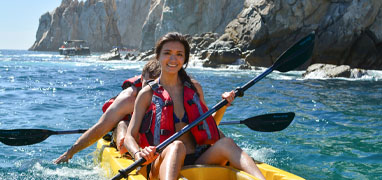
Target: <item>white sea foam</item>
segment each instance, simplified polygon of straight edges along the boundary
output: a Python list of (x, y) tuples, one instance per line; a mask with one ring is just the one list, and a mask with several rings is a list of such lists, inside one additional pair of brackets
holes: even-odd
[(270, 148), (265, 148), (263, 147), (258, 149), (252, 146), (247, 144), (241, 143), (239, 146), (250, 156), (254, 159), (258, 161), (265, 162), (265, 163), (269, 163), (270, 159), (273, 157), (276, 152), (276, 151)]
[[(308, 76), (304, 77), (301, 75), (306, 71), (300, 71), (302, 70), (297, 71), (281, 72), (275, 70), (266, 77), (276, 80), (299, 80), (316, 79), (320, 79), (324, 80), (329, 79), (336, 79), (352, 81), (378, 81), (382, 79), (382, 70), (367, 70), (367, 74), (362, 76), (359, 78), (324, 78), (324, 74), (320, 74), (319, 72), (315, 73), (310, 73)], [(240, 63), (235, 63), (235, 65), (224, 65), (220, 68), (203, 67), (203, 62), (206, 60), (201, 60), (194, 57), (189, 64), (190, 69), (208, 70), (208, 73), (213, 73), (218, 75), (229, 76), (233, 74), (237, 75), (238, 74), (255, 74), (257, 75), (265, 71), (268, 67), (259, 67), (251, 66), (252, 70), (243, 70), (239, 69)]]
[(92, 64), (91, 63), (83, 62), (77, 62), (76, 61), (75, 66), (83, 67), (87, 66), (91, 66)]
[[(106, 69), (111, 70), (132, 69), (137, 70), (141, 70), (145, 63), (146, 62), (140, 61), (114, 60), (112, 61), (101, 61), (99, 58), (99, 54), (93, 54), (90, 56), (73, 56), (67, 57), (57, 54), (41, 53), (35, 54), (25, 54), (22, 56), (33, 57), (39, 57), (43, 60), (46, 61), (54, 59), (60, 60), (56, 62), (70, 65), (81, 66), (91, 66), (95, 64), (102, 65)], [(199, 73), (207, 72), (215, 74), (220, 76), (245, 75), (253, 75), (253, 77), (257, 76), (263, 72), (268, 68), (264, 67), (258, 67), (252, 66), (252, 70), (245, 70), (239, 69), (240, 64), (242, 64), (242, 60), (238, 60), (234, 65), (224, 65), (220, 68), (203, 67), (203, 62), (206, 60), (202, 60), (195, 57), (190, 57), (191, 60), (188, 66), (189, 70), (193, 70)], [(351, 81), (378, 81), (382, 79), (382, 71), (378, 70), (367, 70), (367, 75), (364, 75), (359, 78), (324, 78), (323, 74), (316, 73), (312, 73), (305, 77), (302, 77), (302, 74), (306, 71), (298, 71), (280, 72), (276, 70), (270, 74), (266, 77), (276, 80), (299, 80), (320, 79), (324, 80), (329, 79), (337, 79)], [(21, 57), (18, 55), (13, 55), (12, 58), (3, 58), (2, 61), (10, 61), (14, 58)], [(34, 60), (30, 60), (31, 62)]]
[(3, 58), (0, 60), (5, 61), (11, 61), (13, 59), (11, 58)]
[(114, 71), (115, 70), (127, 70), (131, 69), (138, 70), (140, 71), (143, 67), (146, 62), (140, 61), (125, 61), (118, 60), (114, 61), (98, 61), (97, 63), (101, 64), (103, 65), (105, 69)]
[(49, 177), (58, 176), (60, 180), (61, 179), (75, 178), (76, 179), (87, 179), (91, 177), (99, 179), (102, 179), (102, 170), (99, 166), (95, 166), (91, 167), (93, 169), (85, 169), (81, 168), (81, 169), (78, 168), (64, 167), (53, 169), (51, 169), (47, 167), (43, 167), (40, 163), (36, 163), (33, 167), (33, 172), (38, 174), (42, 174), (42, 177)]
[(238, 133), (233, 133), (229, 135), (232, 136), (234, 138), (238, 138), (243, 137), (243, 135)]
[(55, 54), (26, 54), (23, 56), (30, 57), (44, 57), (47, 58), (58, 57), (61, 55)]

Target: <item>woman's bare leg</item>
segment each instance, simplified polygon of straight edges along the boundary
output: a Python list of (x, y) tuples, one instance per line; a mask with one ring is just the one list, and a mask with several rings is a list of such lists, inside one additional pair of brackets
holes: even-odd
[(258, 168), (255, 163), (250, 156), (239, 147), (237, 145), (231, 138), (224, 137), (219, 140), (204, 153), (197, 159), (196, 164), (206, 164), (225, 165), (229, 161), (231, 165), (235, 168), (242, 170), (261, 179), (265, 179), (261, 172)]
[(153, 163), (152, 169), (150, 178), (154, 178), (159, 176), (160, 179), (167, 180), (174, 180), (178, 178), (180, 170), (183, 165), (186, 154), (186, 148), (183, 142), (181, 141), (176, 140), (167, 147), (165, 149), (161, 154)]

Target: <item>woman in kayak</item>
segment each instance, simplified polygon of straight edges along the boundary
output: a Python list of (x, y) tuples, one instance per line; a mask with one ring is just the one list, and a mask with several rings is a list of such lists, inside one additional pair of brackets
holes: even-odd
[[(73, 145), (73, 146), (53, 162), (57, 164), (64, 162), (68, 162), (73, 156), (73, 155), (82, 150), (95, 143), (99, 139), (109, 132), (115, 127), (117, 126), (115, 134), (116, 134), (115, 139), (118, 150), (123, 154), (127, 152), (122, 146), (123, 142), (123, 138), (125, 134), (127, 127), (128, 122), (122, 120), (125, 116), (129, 115), (133, 112), (135, 99), (138, 92), (140, 89), (134, 86), (131, 86), (121, 92), (110, 106), (100, 118), (97, 123), (82, 135)], [(155, 60), (151, 60), (143, 67), (141, 79), (142, 81), (142, 86), (144, 86), (148, 80), (154, 79), (158, 77), (160, 73), (159, 63)]]
[[(168, 179), (177, 179), (182, 165), (203, 164), (225, 165), (228, 161), (234, 167), (245, 171), (261, 179), (265, 179), (250, 156), (246, 153), (230, 138), (225, 137), (220, 138), (217, 127), (225, 111), (227, 106), (224, 106), (213, 115), (217, 120), (216, 122), (211, 116), (206, 119), (166, 147), (161, 154), (156, 154), (156, 146), (175, 133), (198, 118), (202, 114), (208, 110), (205, 104), (203, 92), (200, 85), (197, 81), (190, 79), (185, 70), (189, 61), (190, 47), (184, 36), (178, 33), (168, 33), (158, 41), (155, 48), (156, 58), (159, 62), (161, 66), (161, 73), (158, 79), (150, 83), (140, 91), (137, 97), (132, 118), (127, 131), (124, 144), (134, 159), (145, 158), (149, 169), (152, 168), (149, 174), (150, 178)], [(234, 91), (222, 93), (222, 98), (227, 100), (230, 104), (234, 99)]]

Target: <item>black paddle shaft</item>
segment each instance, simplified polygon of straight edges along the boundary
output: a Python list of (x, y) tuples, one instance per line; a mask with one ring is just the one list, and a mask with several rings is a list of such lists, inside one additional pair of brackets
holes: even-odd
[[(274, 70), (278, 70), (282, 72), (286, 72), (292, 70), (306, 62), (311, 56), (313, 50), (314, 44), (315, 33), (313, 32), (299, 41), (290, 48), (283, 53), (270, 68), (241, 87), (240, 87), (235, 90), (235, 97), (239, 96), (243, 96), (245, 91)], [(211, 108), (211, 109), (202, 115), (193, 122), (189, 124), (184, 127), (179, 131), (158, 145), (156, 149), (156, 152), (160, 153), (170, 144), (181, 136), (187, 132), (192, 128), (221, 108), (229, 102), (224, 99)], [(119, 174), (113, 177), (112, 180), (119, 180), (123, 178), (128, 176), (128, 174), (141, 165), (147, 161), (143, 157), (128, 167), (124, 169), (119, 170)]]

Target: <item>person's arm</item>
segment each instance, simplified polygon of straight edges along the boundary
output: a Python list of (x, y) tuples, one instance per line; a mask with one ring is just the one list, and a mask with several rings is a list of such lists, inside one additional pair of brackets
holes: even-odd
[(135, 103), (134, 112), (131, 120), (128, 127), (125, 138), (124, 143), (124, 145), (134, 159), (136, 160), (142, 157), (146, 159), (146, 163), (144, 164), (148, 164), (155, 160), (156, 154), (155, 155), (156, 147), (152, 146), (147, 147), (142, 150), (140, 148), (138, 144), (139, 136), (139, 130), (142, 123), (143, 118), (151, 102), (152, 96), (152, 92), (150, 87), (146, 86), (139, 92)]
[(79, 138), (73, 145), (73, 146), (64, 153), (58, 158), (53, 162), (57, 164), (64, 162), (68, 162), (73, 156), (73, 155), (82, 150), (95, 143), (99, 139), (112, 130), (112, 128), (116, 126), (121, 119), (127, 115), (132, 113), (134, 104), (135, 98), (137, 91), (135, 87), (133, 88), (131, 87), (121, 92), (115, 100), (110, 106), (107, 110), (100, 118), (98, 122), (94, 125)]
[[(233, 89), (231, 92), (225, 92), (222, 94), (222, 98), (227, 100), (228, 102), (228, 104), (224, 106), (214, 113), (212, 115), (217, 125), (219, 125), (223, 117), (227, 107), (230, 106), (231, 102), (234, 100), (234, 96), (235, 96)], [(205, 105), (206, 105), (204, 98), (204, 96), (203, 91), (201, 86), (196, 80), (192, 80), (192, 81), (196, 88), (200, 97), (199, 97), (201, 102)]]
[(224, 106), (214, 113), (213, 116), (217, 125), (219, 125), (221, 121), (228, 106), (230, 106), (233, 101), (235, 97), (234, 98), (235, 94), (233, 90), (230, 92), (224, 92), (222, 95), (222, 99), (226, 99), (228, 102), (228, 104)]

